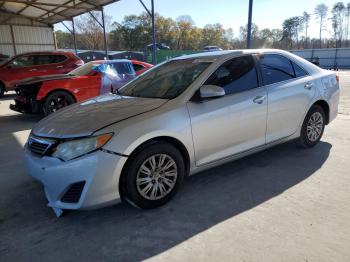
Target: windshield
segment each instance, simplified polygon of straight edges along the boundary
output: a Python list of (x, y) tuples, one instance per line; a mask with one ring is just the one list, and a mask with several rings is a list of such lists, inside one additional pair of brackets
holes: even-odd
[(152, 69), (139, 77), (122, 88), (117, 91), (122, 95), (135, 97), (154, 98), (173, 99), (182, 93), (210, 64), (210, 62), (204, 62), (197, 59), (186, 59), (182, 60), (176, 60), (165, 63)]
[(80, 76), (88, 75), (94, 68), (95, 68), (100, 66), (102, 64), (94, 62), (93, 62), (89, 62), (75, 69), (68, 73), (71, 75)]

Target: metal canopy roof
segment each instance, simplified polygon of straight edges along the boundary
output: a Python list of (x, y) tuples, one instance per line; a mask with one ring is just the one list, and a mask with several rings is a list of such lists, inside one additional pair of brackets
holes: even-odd
[(0, 13), (6, 18), (1, 20), (0, 24), (11, 24), (11, 19), (20, 17), (31, 20), (33, 22), (48, 25), (52, 25), (66, 20), (70, 20), (74, 17), (93, 10), (101, 10), (101, 7), (120, 0), (48, 0), (0, 0)]

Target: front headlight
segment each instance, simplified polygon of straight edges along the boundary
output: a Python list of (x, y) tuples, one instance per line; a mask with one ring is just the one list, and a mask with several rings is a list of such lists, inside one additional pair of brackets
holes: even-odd
[(64, 161), (67, 161), (78, 157), (96, 150), (100, 148), (106, 144), (111, 138), (113, 135), (113, 133), (107, 133), (109, 134), (105, 134), (97, 136), (80, 139), (73, 140), (61, 143), (55, 149), (52, 155), (52, 156), (60, 159)]

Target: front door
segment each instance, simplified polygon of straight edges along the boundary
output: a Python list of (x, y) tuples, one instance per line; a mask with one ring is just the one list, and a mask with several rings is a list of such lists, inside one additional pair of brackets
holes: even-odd
[(205, 84), (221, 86), (225, 89), (226, 95), (223, 97), (206, 100), (198, 102), (190, 101), (187, 106), (190, 114), (195, 152), (196, 162), (198, 166), (218, 160), (265, 144), (266, 123), (267, 113), (267, 90), (263, 87), (259, 87), (256, 68), (253, 57), (249, 55), (235, 58), (226, 62), (216, 70), (214, 74), (207, 80)]
[(6, 82), (8, 82), (9, 89), (10, 91), (15, 84), (15, 83), (19, 81), (29, 77), (35, 76), (37, 75), (37, 71), (35, 63), (35, 56), (33, 55), (23, 55), (13, 59), (8, 65), (6, 71), (7, 69), (7, 73), (4, 77)]

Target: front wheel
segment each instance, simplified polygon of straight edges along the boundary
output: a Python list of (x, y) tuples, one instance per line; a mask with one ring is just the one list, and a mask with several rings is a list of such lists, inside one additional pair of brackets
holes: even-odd
[(305, 148), (309, 148), (315, 146), (320, 140), (323, 134), (325, 126), (326, 120), (325, 114), (323, 109), (321, 106), (317, 105), (313, 105), (310, 109), (305, 118), (302, 126), (301, 133), (301, 134), (297, 141), (297, 145), (300, 147)]
[(46, 98), (43, 105), (43, 111), (45, 115), (46, 116), (57, 111), (58, 110), (62, 108), (72, 104), (75, 103), (74, 97), (68, 93), (64, 91), (55, 91), (46, 97)]
[(184, 177), (185, 171), (185, 166), (183, 158), (179, 150), (170, 144), (162, 142), (149, 145), (132, 156), (131, 155), (125, 175), (125, 187), (126, 199), (134, 205), (141, 208), (146, 209), (154, 208), (162, 205), (169, 201), (176, 193)]

